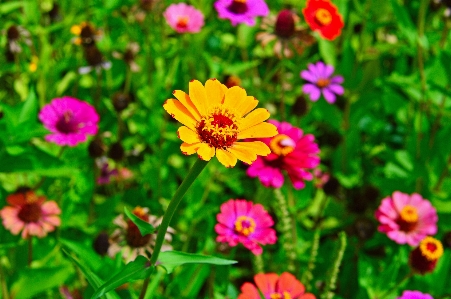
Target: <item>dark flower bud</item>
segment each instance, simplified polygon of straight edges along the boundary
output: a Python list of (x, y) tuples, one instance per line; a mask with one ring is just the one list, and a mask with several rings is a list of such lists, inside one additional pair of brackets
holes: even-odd
[(116, 161), (118, 161), (122, 160), (125, 156), (125, 151), (123, 147), (120, 142), (114, 142), (110, 147), (108, 154), (108, 156), (112, 159)]
[(323, 187), (324, 192), (328, 195), (336, 195), (338, 190), (340, 186), (339, 181), (334, 177), (330, 177), (328, 181), (328, 182), (325, 183)]
[(86, 60), (90, 66), (96, 66), (101, 64), (103, 60), (103, 58), (102, 54), (99, 50), (95, 45), (93, 45), (85, 48), (85, 58)]
[(9, 46), (6, 46), (5, 49), (5, 57), (8, 62), (14, 62), (15, 60), (15, 56), (14, 52), (11, 51)]
[(95, 138), (95, 139), (91, 141), (88, 147), (88, 150), (90, 157), (95, 158), (101, 157), (104, 153), (105, 153), (106, 149), (104, 144), (100, 138)]
[(14, 25), (11, 25), (7, 30), (6, 34), (9, 41), (14, 41), (20, 38), (20, 33), (18, 27)]
[(308, 107), (307, 102), (305, 97), (301, 95), (297, 97), (295, 102), (292, 108), (292, 114), (298, 116), (302, 116), (306, 114), (308, 110)]
[(230, 88), (234, 86), (241, 86), (241, 79), (239, 77), (232, 75), (227, 75), (224, 81), (227, 88)]
[(443, 245), (446, 247), (451, 249), (451, 231), (450, 231), (446, 233), (445, 234), (443, 237), (442, 242), (443, 240)]
[(95, 39), (96, 31), (93, 26), (89, 25), (91, 24), (86, 24), (81, 28), (80, 35), (81, 39), (84, 46), (91, 46), (95, 43)]
[(434, 238), (430, 237), (425, 237), (420, 243), (420, 245), (411, 252), (409, 256), (409, 264), (412, 270), (422, 275), (431, 272), (435, 269), (437, 261), (443, 254), (443, 248), (442, 243), (438, 240)]
[(96, 238), (93, 243), (93, 247), (96, 252), (100, 255), (103, 256), (107, 254), (108, 250), (110, 245), (109, 238), (108, 234), (104, 232), (101, 232)]
[(140, 5), (143, 10), (150, 11), (152, 9), (154, 2), (154, 0), (141, 0), (140, 3)]
[(112, 98), (112, 102), (114, 107), (117, 112), (120, 112), (127, 108), (131, 100), (130, 95), (120, 92), (118, 92), (114, 94)]
[(295, 30), (295, 21), (294, 19), (293, 14), (290, 10), (284, 9), (286, 10), (283, 10), (278, 14), (275, 26), (275, 33), (279, 36), (284, 38), (288, 38), (292, 36), (294, 34)]
[(362, 219), (357, 219), (355, 223), (354, 224), (355, 232), (358, 238), (362, 240), (366, 240), (371, 239), (371, 238), (374, 234), (376, 231), (376, 226), (373, 221), (367, 218), (360, 218)]
[(52, 8), (48, 13), (48, 14), (53, 23), (54, 22), (60, 19), (60, 15), (59, 12), (60, 8), (58, 4), (54, 3), (53, 4)]

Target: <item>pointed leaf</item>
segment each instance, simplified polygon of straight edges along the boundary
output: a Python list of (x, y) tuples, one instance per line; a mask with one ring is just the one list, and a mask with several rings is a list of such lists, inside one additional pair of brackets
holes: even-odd
[(164, 251), (166, 252), (161, 252), (158, 258), (159, 264), (165, 268), (169, 274), (172, 272), (174, 268), (180, 265), (188, 263), (205, 264), (224, 265), (228, 265), (237, 263), (237, 261), (224, 259), (212, 256), (208, 256), (197, 254), (193, 254), (175, 251)]
[(91, 298), (92, 299), (98, 298), (104, 295), (110, 291), (115, 289), (120, 286), (128, 282), (146, 278), (152, 273), (155, 268), (154, 266), (150, 267), (148, 259), (142, 256), (138, 256), (135, 260), (129, 263), (118, 273), (112, 277), (98, 288)]
[(124, 211), (127, 216), (138, 228), (142, 236), (153, 233), (155, 232), (155, 228), (149, 223), (143, 220), (131, 212), (125, 207), (124, 206)]

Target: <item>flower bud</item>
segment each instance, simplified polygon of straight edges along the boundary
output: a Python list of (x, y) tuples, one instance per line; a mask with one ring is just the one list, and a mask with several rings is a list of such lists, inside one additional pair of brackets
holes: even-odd
[(111, 145), (108, 154), (108, 156), (112, 159), (116, 161), (118, 161), (122, 160), (125, 156), (125, 151), (123, 147), (120, 142), (116, 142)]
[(114, 107), (117, 112), (120, 112), (127, 108), (131, 100), (130, 95), (120, 92), (118, 92), (114, 94), (112, 98), (112, 102)]
[(409, 265), (411, 266), (412, 270), (422, 275), (431, 272), (435, 269), (437, 261), (443, 254), (443, 248), (442, 243), (438, 240), (432, 237), (425, 237), (420, 243), (420, 245), (411, 252), (409, 256)]
[(96, 238), (93, 243), (93, 247), (94, 249), (99, 255), (103, 256), (107, 254), (110, 245), (109, 241), (109, 237), (107, 233), (103, 232), (101, 232)]
[(292, 36), (294, 34), (295, 30), (295, 21), (294, 19), (293, 14), (290, 10), (284, 9), (286, 10), (283, 10), (278, 14), (275, 26), (275, 33), (279, 36), (284, 38), (288, 38)]
[(91, 141), (88, 147), (88, 151), (90, 156), (93, 158), (97, 158), (102, 156), (105, 152), (105, 146), (100, 138), (95, 138), (95, 139)]

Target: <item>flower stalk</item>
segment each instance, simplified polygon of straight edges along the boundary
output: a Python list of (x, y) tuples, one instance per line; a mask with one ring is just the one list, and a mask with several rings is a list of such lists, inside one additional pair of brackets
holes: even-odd
[(337, 277), (338, 279), (339, 270), (343, 257), (347, 244), (347, 238), (345, 232), (339, 232), (339, 242), (338, 246), (332, 266), (324, 291), (321, 295), (320, 299), (331, 299), (335, 296), (333, 291), (336, 287)]

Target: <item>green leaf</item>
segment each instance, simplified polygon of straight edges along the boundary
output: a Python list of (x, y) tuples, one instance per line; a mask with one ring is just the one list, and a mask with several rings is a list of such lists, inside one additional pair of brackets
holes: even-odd
[[(76, 264), (76, 265), (82, 272), (88, 281), (91, 286), (95, 289), (96, 289), (103, 284), (104, 284), (104, 281), (100, 278), (86, 266), (84, 264), (80, 263), (81, 262), (70, 254), (70, 253), (63, 249), (63, 250), (72, 262)], [(120, 297), (115, 293), (109, 293), (104, 296), (108, 299), (116, 299)]]
[(149, 276), (155, 268), (154, 266), (150, 267), (148, 259), (142, 256), (138, 256), (135, 260), (129, 263), (118, 273), (112, 277), (99, 287), (96, 291), (91, 298), (92, 299), (98, 298), (124, 284), (133, 281), (145, 278)]
[(16, 299), (22, 299), (31, 298), (40, 293), (53, 288), (63, 285), (72, 273), (71, 268), (66, 265), (56, 267), (47, 267), (36, 269), (27, 269), (20, 275), (20, 279), (12, 286), (12, 297)]
[(124, 211), (127, 216), (138, 228), (142, 236), (153, 233), (155, 232), (155, 228), (149, 223), (141, 219), (137, 216), (135, 215), (131, 212), (125, 207), (124, 206)]
[(335, 66), (336, 64), (336, 52), (335, 47), (333, 43), (327, 40), (320, 38), (318, 41), (319, 48), (320, 54), (326, 64), (329, 64)]
[(18, 123), (21, 124), (32, 121), (32, 122), (36, 122), (36, 118), (38, 110), (38, 101), (35, 93), (33, 89), (30, 89), (28, 96), (24, 104), (20, 113)]
[(166, 252), (161, 252), (158, 258), (160, 265), (164, 267), (168, 273), (172, 272), (174, 268), (180, 265), (188, 263), (208, 264), (221, 265), (228, 265), (237, 263), (237, 261), (224, 259), (212, 256), (207, 256), (203, 255), (186, 253), (182, 252), (174, 251), (164, 251)]

